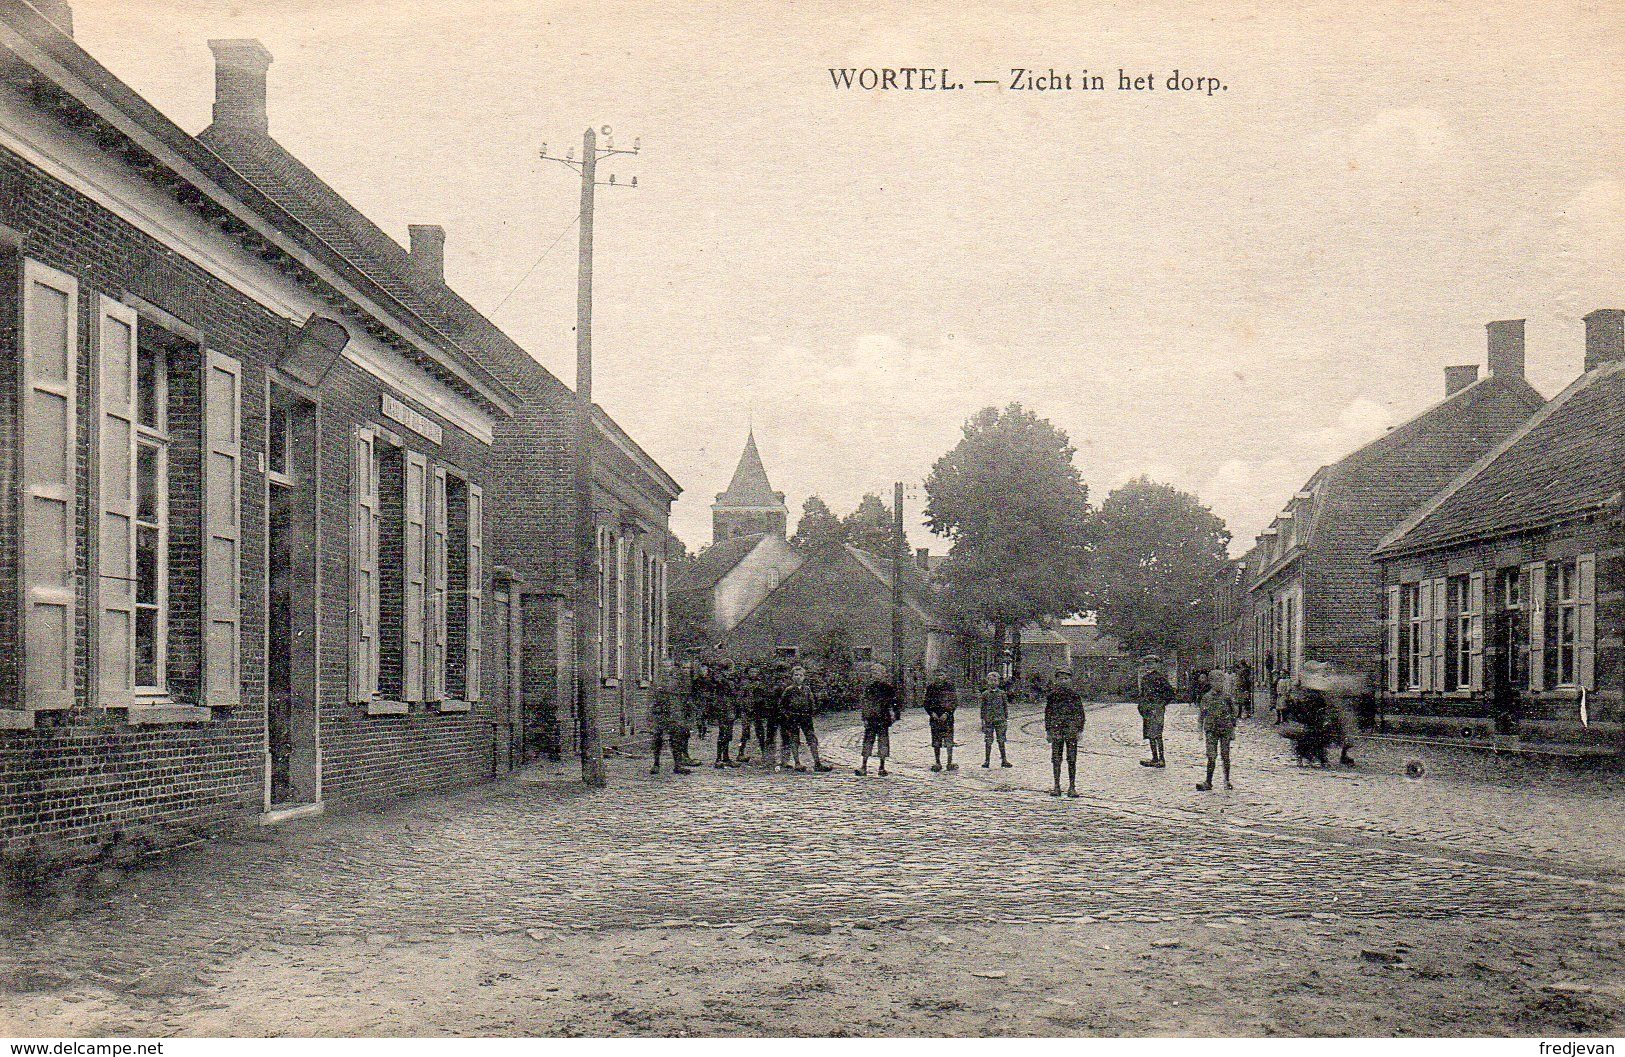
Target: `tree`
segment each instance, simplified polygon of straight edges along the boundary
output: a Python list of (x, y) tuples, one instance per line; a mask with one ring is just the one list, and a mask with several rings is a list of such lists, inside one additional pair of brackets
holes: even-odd
[(1019, 628), (1045, 617), (1070, 615), (1088, 607), (1086, 571), (1092, 520), (1087, 487), (1072, 460), (1075, 452), (1066, 433), (1016, 403), (1004, 409), (985, 408), (965, 424), (960, 442), (936, 462), (926, 482), (926, 519), (933, 532), (952, 541), (952, 549), (940, 572), (945, 600), (961, 622), (974, 622), (994, 628), (995, 648), (1004, 650), (1008, 636), (1019, 640)]
[(1230, 533), (1224, 523), (1195, 496), (1142, 476), (1113, 491), (1102, 504), (1096, 523), (1093, 580), (1100, 629), (1118, 638), (1129, 651), (1188, 657), (1202, 648), (1208, 633), (1208, 619), (1222, 568), (1227, 564)]
[(831, 543), (845, 541), (845, 530), (826, 503), (818, 495), (811, 495), (805, 502), (794, 534), (789, 542), (804, 553), (810, 553)]
[(890, 555), (896, 547), (893, 511), (879, 496), (871, 493), (864, 495), (857, 508), (840, 521), (846, 541), (872, 553), (884, 555)]

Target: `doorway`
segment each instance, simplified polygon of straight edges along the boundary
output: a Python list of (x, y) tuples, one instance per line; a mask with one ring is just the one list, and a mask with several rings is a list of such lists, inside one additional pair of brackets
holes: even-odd
[(267, 478), (266, 808), (270, 813), (320, 802), (320, 771), (316, 693), (316, 530), (314, 409), (307, 403), (273, 386), (269, 407)]

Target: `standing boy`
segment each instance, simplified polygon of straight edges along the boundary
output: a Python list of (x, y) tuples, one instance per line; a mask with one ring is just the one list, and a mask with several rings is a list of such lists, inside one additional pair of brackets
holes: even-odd
[(1215, 670), (1208, 689), (1200, 701), (1200, 716), (1206, 744), (1206, 779), (1195, 787), (1200, 791), (1211, 791), (1217, 758), (1222, 756), (1224, 780), (1226, 790), (1234, 788), (1231, 782), (1231, 744), (1237, 721), (1236, 705), (1230, 695), (1222, 691), (1222, 673)]
[(686, 715), (685, 696), (679, 687), (671, 666), (668, 662), (663, 668), (651, 702), (651, 715), (653, 763), (650, 774), (659, 775), (663, 744), (670, 749), (673, 773), (681, 775), (691, 773), (685, 762), (688, 722)]
[(985, 688), (980, 695), (980, 716), (985, 748), (983, 769), (990, 768), (992, 750), (996, 739), (1003, 769), (1013, 767), (1008, 759), (1006, 744), (1009, 709), (1009, 698), (1003, 687), (1000, 673), (997, 669), (987, 672), (984, 680)]
[(793, 755), (795, 771), (802, 772), (807, 770), (800, 760), (800, 742), (805, 739), (811, 754), (814, 772), (827, 772), (833, 769), (821, 760), (818, 740), (814, 727), (814, 716), (817, 710), (817, 699), (809, 681), (806, 669), (799, 664), (791, 668), (789, 684), (779, 696), (778, 706), (782, 722), (781, 767), (790, 764)]
[(862, 765), (854, 771), (857, 775), (867, 776), (870, 754), (878, 754), (880, 776), (888, 776), (886, 761), (889, 755), (889, 728), (898, 716), (897, 692), (884, 667), (877, 664), (871, 668), (862, 691), (861, 712), (864, 723), (862, 747)]
[[(957, 705), (957, 693), (953, 683), (946, 675), (939, 671), (932, 676), (925, 689), (923, 706), (927, 712), (935, 761), (931, 769), (935, 772), (959, 770), (953, 760), (954, 740), (954, 716)], [(943, 754), (945, 748), (947, 755), (947, 765), (943, 766)]]
[(1165, 714), (1168, 706), (1176, 696), (1175, 690), (1160, 667), (1160, 659), (1154, 656), (1144, 658), (1138, 698), (1138, 710), (1142, 718), (1142, 732), (1150, 747), (1151, 759), (1140, 761), (1142, 766), (1161, 768), (1166, 766), (1164, 751)]
[(1063, 754), (1066, 759), (1068, 770), (1068, 796), (1074, 798), (1079, 795), (1076, 789), (1076, 776), (1078, 745), (1085, 727), (1085, 713), (1082, 699), (1071, 684), (1071, 671), (1058, 668), (1045, 693), (1045, 718), (1046, 734), (1052, 746), (1052, 766), (1054, 782), (1050, 795), (1060, 797), (1062, 793), (1060, 779)]

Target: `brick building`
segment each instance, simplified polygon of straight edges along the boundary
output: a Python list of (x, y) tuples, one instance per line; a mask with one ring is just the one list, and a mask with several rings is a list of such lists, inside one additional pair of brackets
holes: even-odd
[(1375, 675), (1381, 654), (1378, 574), (1369, 556), (1384, 534), (1524, 422), (1545, 402), (1524, 378), (1523, 321), (1501, 321), (1488, 324), (1488, 377), (1479, 378), (1476, 365), (1446, 368), (1446, 398), (1339, 461), (1319, 469), (1258, 538), (1248, 585), (1252, 664), (1260, 707), (1266, 707), (1271, 682), (1283, 674), (1297, 678), (1305, 660), (1329, 661), (1345, 671)]
[(1385, 619), (1379, 719), (1393, 729), (1619, 742), (1624, 718), (1620, 635), (1625, 627), (1625, 537), (1621, 520), (1621, 489), (1625, 482), (1625, 311), (1599, 310), (1586, 317), (1585, 373), (1393, 531), (1377, 547)]
[[(504, 603), (489, 556), (494, 431), (517, 408), (518, 396), (464, 343), (408, 304), (400, 288), (361, 266), (317, 216), (299, 217), (158, 112), (74, 43), (66, 5), (0, 0), (0, 268), (13, 295), (0, 300), (0, 471), (12, 483), (0, 491), (0, 832), (9, 854), (92, 853), (120, 841), (155, 846), (241, 819), (269, 821), (376, 798), (476, 781), (504, 765), (510, 710), (505, 691)], [(264, 94), (236, 77), (265, 58), (255, 45), (224, 43), (220, 79), (232, 120), (264, 122)]]
[[(423, 318), (467, 349), (519, 398), (513, 414), (494, 425), (492, 458), (501, 502), (492, 505), (492, 558), (500, 575), (499, 588), (514, 604), (508, 629), (518, 655), (503, 687), (518, 700), (504, 753), (530, 757), (575, 752), (579, 747), (575, 697), (574, 586), (576, 581), (575, 400), (573, 392), (447, 284), (444, 272), (445, 230), (429, 223), (409, 227), (410, 250), (404, 249), (275, 140), (264, 117), (269, 56), (256, 42), (216, 42), (218, 99), (213, 123), (199, 138), (291, 214), (308, 222)], [(601, 409), (594, 408), (593, 496), (598, 546), (598, 701), (603, 735), (612, 741), (645, 731), (651, 685), (666, 647), (666, 562), (673, 542), (667, 522), (680, 486)]]

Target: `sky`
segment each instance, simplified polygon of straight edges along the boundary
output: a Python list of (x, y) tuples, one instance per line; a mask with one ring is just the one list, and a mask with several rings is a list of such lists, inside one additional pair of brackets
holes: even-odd
[[(1314, 470), (1442, 398), (1445, 365), (1484, 362), (1486, 321), (1526, 317), (1530, 381), (1551, 396), (1581, 370), (1584, 313), (1625, 303), (1625, 6), (1608, 0), (1549, 2), (1207, 2), (931, 4), (920, 2), (557, 2), (553, 0), (73, 0), (79, 43), (191, 132), (209, 123), (213, 37), (257, 37), (271, 50), (271, 133), (402, 243), (412, 222), (445, 225), (447, 280), (568, 383), (574, 367), (576, 175), (538, 156), (576, 146), (589, 125), (643, 151), (604, 168), (639, 187), (601, 190), (596, 213), (595, 396), (684, 487), (672, 528), (692, 548), (710, 541), (709, 503), (726, 486), (750, 426), (794, 517), (810, 493), (841, 512), (903, 480), (915, 544), (945, 549), (918, 524), (925, 476), (980, 407), (1021, 402), (1068, 432), (1093, 500), (1141, 473), (1194, 492), (1228, 522), (1239, 554)], [(947, 67), (962, 91), (837, 91), (830, 67)], [(1033, 92), (968, 82), (1007, 78), (1015, 67), (1103, 74), (1106, 92)], [(1165, 90), (1173, 70), (1224, 82), (1213, 95)], [(1158, 78), (1152, 91), (1117, 91), (1118, 70)]]

